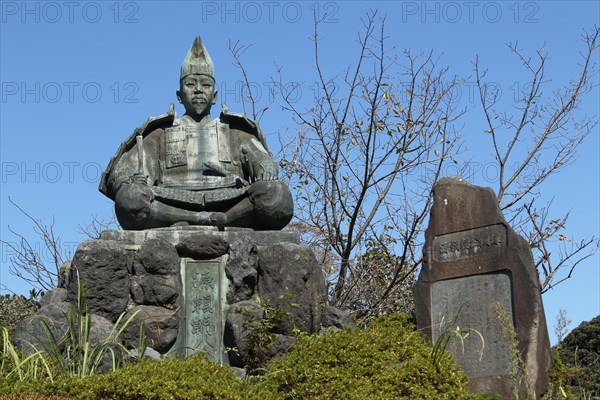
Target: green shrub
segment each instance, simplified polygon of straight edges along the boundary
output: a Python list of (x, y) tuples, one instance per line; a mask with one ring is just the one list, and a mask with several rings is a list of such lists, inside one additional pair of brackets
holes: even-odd
[(14, 377), (0, 376), (0, 397), (17, 394), (23, 397), (44, 395), (69, 397), (79, 399), (214, 399), (234, 400), (307, 399), (365, 400), (370, 399), (481, 399), (486, 397), (470, 393), (467, 388), (467, 378), (453, 362), (451, 356), (444, 352), (434, 360), (431, 347), (416, 330), (405, 314), (376, 320), (365, 330), (346, 330), (322, 336), (301, 335), (292, 351), (279, 360), (271, 363), (264, 376), (253, 378), (249, 384), (236, 378), (230, 368), (217, 366), (201, 355), (180, 359), (148, 360), (129, 365), (117, 371), (82, 378), (60, 375), (53, 382), (48, 379), (20, 381)]
[[(118, 369), (122, 363), (122, 357), (128, 350), (119, 338), (128, 326), (136, 313), (124, 321), (125, 312), (120, 315), (107, 336), (97, 343), (92, 342), (92, 317), (87, 302), (85, 287), (77, 275), (78, 291), (75, 311), (68, 309), (63, 315), (67, 329), (66, 333), (57, 337), (46, 320), (38, 316), (37, 322), (42, 329), (42, 334), (33, 335), (31, 349), (24, 354), (15, 347), (8, 328), (0, 326), (0, 376), (18, 375), (20, 381), (27, 379), (36, 379), (40, 373), (44, 373), (52, 380), (55, 375), (72, 375), (83, 377), (95, 374), (104, 362), (104, 367), (110, 367), (113, 371)], [(140, 334), (140, 344), (143, 344), (143, 330)], [(32, 291), (32, 297), (36, 292)], [(110, 360), (110, 366), (107, 365)]]
[(549, 382), (547, 390), (543, 397), (544, 400), (561, 400), (574, 399), (570, 389), (566, 384), (565, 380), (569, 372), (569, 368), (563, 363), (557, 350), (554, 348), (552, 351), (553, 361), (553, 365), (549, 372)]
[(68, 376), (60, 376), (53, 382), (46, 380), (28, 381), (20, 382), (15, 379), (0, 378), (0, 396), (13, 395), (26, 396), (36, 394), (70, 397), (83, 400), (88, 399), (178, 399), (214, 399), (243, 400), (250, 399), (247, 394), (247, 384), (237, 378), (232, 371), (225, 367), (221, 367), (209, 361), (202, 354), (182, 359), (146, 360), (106, 374), (98, 374), (84, 378)]
[(122, 355), (127, 352), (127, 348), (121, 342), (120, 337), (131, 322), (135, 313), (125, 320), (126, 311), (122, 313), (118, 318), (108, 336), (98, 343), (92, 343), (92, 316), (87, 302), (86, 289), (77, 272), (77, 300), (75, 312), (70, 308), (65, 316), (67, 327), (67, 333), (61, 338), (55, 337), (46, 321), (39, 320), (45, 330), (46, 340), (40, 341), (43, 345), (40, 350), (45, 359), (58, 369), (61, 374), (73, 375), (83, 377), (95, 374), (105, 358), (111, 360), (111, 370), (116, 371), (122, 364)]
[(20, 350), (16, 348), (12, 342), (7, 328), (1, 326), (0, 330), (1, 334), (0, 361), (0, 376), (5, 376), (8, 378), (14, 375), (18, 380), (22, 381), (28, 379), (36, 379), (44, 375), (52, 380), (53, 372), (43, 353), (39, 351), (33, 352), (30, 354), (25, 354)]
[(600, 315), (589, 321), (584, 321), (570, 333), (566, 337), (557, 347), (560, 358), (567, 367), (565, 374), (565, 380), (567, 385), (571, 386), (573, 392), (576, 396), (588, 398), (600, 398)]
[(253, 387), (254, 393), (265, 398), (294, 399), (342, 399), (346, 400), (383, 399), (478, 399), (486, 397), (471, 394), (467, 388), (467, 378), (454, 363), (450, 355), (446, 352), (433, 364), (431, 355), (432, 349), (415, 329), (407, 315), (396, 315), (375, 321), (365, 330), (346, 330), (323, 336), (301, 336), (292, 351), (281, 359), (272, 363), (264, 376), (259, 378), (257, 384)]
[(17, 323), (28, 316), (33, 315), (39, 308), (38, 299), (40, 295), (39, 291), (31, 290), (28, 298), (21, 295), (0, 295), (0, 327), (6, 327), (9, 333), (12, 334), (15, 326)]

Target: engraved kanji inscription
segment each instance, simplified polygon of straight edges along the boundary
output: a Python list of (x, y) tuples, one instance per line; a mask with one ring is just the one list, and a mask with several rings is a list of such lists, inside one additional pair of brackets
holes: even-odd
[(507, 245), (506, 238), (506, 229), (504, 225), (498, 224), (469, 230), (442, 235), (435, 238), (433, 244), (434, 260), (440, 262), (453, 261), (478, 255), (487, 254), (499, 251)]
[(221, 266), (219, 261), (195, 261), (186, 263), (185, 287), (186, 317), (188, 322), (186, 328), (186, 346), (188, 353), (194, 353), (198, 351), (204, 351), (214, 362), (221, 362), (223, 352), (222, 345), (223, 329), (221, 303)]
[(507, 338), (503, 338), (503, 332), (498, 313), (498, 307), (501, 307), (506, 315), (513, 316), (511, 280), (508, 273), (495, 273), (464, 277), (434, 282), (432, 289), (432, 323), (433, 341), (435, 342), (442, 333), (453, 331), (458, 327), (465, 334), (469, 333), (462, 341), (454, 336), (448, 349), (453, 354), (456, 361), (462, 366), (465, 373), (472, 377), (484, 377), (510, 374), (511, 357), (508, 345)]

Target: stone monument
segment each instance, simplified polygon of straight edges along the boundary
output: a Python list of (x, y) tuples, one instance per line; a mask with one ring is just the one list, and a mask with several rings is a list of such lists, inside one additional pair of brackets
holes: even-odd
[[(96, 338), (106, 337), (120, 316), (133, 316), (131, 327), (125, 332), (124, 341), (134, 348), (139, 341), (140, 326), (144, 328), (146, 344), (160, 354), (203, 352), (216, 362), (244, 368), (252, 355), (247, 342), (246, 321), (262, 316), (266, 302), (289, 313), (291, 317), (275, 325), (271, 333), (275, 339), (274, 345), (261, 351), (271, 358), (286, 351), (293, 341), (296, 329), (313, 333), (323, 328), (351, 323), (345, 314), (326, 305), (326, 284), (322, 268), (309, 248), (300, 244), (297, 233), (282, 230), (293, 216), (293, 201), (288, 187), (277, 179), (278, 170), (259, 125), (242, 115), (232, 113), (224, 106), (218, 119), (211, 119), (210, 111), (217, 98), (213, 63), (201, 40), (197, 36), (183, 62), (177, 96), (187, 112), (177, 119), (172, 105), (166, 114), (148, 119), (121, 144), (102, 177), (99, 190), (113, 200), (118, 221), (126, 231), (105, 230), (98, 239), (81, 243), (72, 260), (62, 268), (58, 288), (45, 295), (38, 314), (23, 321), (16, 341), (23, 347), (41, 340), (40, 318), (47, 322), (57, 337), (65, 332), (64, 316), (76, 303), (80, 281), (84, 284)], [(286, 310), (285, 298), (294, 303), (293, 310)]]
[[(551, 365), (551, 354), (539, 282), (528, 243), (508, 226), (497, 203), (495, 195), (491, 189), (474, 186), (456, 178), (443, 178), (434, 187), (434, 202), (426, 235), (424, 254), (424, 264), (415, 287), (415, 303), (418, 328), (435, 343), (443, 335), (451, 339), (448, 349), (470, 378), (471, 389), (484, 393), (497, 393), (506, 399), (513, 399), (516, 390), (521, 398), (529, 398), (534, 393), (537, 399), (545, 392), (548, 382), (548, 370)], [(457, 337), (457, 326), (463, 339)]]

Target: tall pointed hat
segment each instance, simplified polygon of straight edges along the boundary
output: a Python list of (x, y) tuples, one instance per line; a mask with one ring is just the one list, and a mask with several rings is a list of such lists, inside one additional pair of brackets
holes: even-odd
[(198, 74), (207, 75), (215, 79), (214, 74), (214, 65), (208, 53), (201, 40), (200, 36), (197, 36), (194, 41), (184, 60), (181, 69), (180, 80), (191, 74)]

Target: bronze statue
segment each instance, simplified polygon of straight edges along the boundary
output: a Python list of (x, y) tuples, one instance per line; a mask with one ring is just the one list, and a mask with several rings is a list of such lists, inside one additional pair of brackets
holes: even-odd
[(172, 104), (167, 114), (149, 119), (130, 136), (120, 147), (103, 174), (98, 190), (115, 201), (116, 217), (123, 228), (136, 230), (179, 225), (199, 225), (252, 228), (256, 230), (280, 230), (288, 224), (293, 215), (293, 201), (288, 187), (278, 180), (278, 167), (271, 154), (259, 126), (253, 121), (240, 114), (230, 113), (224, 105), (219, 119), (211, 119), (210, 109), (216, 102), (215, 77), (213, 64), (200, 38), (197, 36), (182, 65), (177, 97), (187, 111), (181, 119), (177, 119)]

